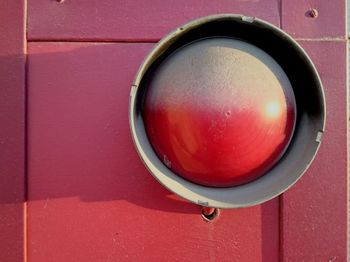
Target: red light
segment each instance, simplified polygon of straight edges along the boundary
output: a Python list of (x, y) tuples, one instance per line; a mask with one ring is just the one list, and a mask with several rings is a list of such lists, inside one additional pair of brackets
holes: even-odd
[(207, 186), (222, 187), (234, 186), (252, 181), (267, 172), (281, 157), (288, 146), (294, 129), (296, 113), (295, 99), (291, 85), (285, 73), (275, 60), (262, 50), (245, 42), (229, 38), (212, 38), (194, 42), (178, 50), (161, 63), (150, 81), (144, 103), (144, 120), (147, 134), (152, 145), (159, 158), (175, 173), (192, 182)]

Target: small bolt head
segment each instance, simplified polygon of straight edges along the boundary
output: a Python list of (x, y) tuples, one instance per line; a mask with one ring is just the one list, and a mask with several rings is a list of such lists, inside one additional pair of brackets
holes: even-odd
[(308, 15), (312, 18), (314, 18), (318, 17), (318, 13), (317, 9), (311, 8), (313, 9), (310, 9), (308, 13), (310, 14)]

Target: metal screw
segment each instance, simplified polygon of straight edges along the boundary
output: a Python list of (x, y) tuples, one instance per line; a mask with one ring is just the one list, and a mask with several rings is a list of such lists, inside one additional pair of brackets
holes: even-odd
[(318, 17), (318, 11), (315, 9), (313, 8), (309, 10), (309, 15), (311, 18), (315, 18)]

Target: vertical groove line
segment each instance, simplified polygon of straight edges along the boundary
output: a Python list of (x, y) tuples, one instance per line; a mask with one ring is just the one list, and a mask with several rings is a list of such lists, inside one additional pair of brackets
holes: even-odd
[(24, 167), (24, 262), (28, 262), (28, 57), (27, 53), (28, 45), (27, 38), (28, 40), (28, 4), (27, 0), (23, 0), (24, 2), (24, 61), (24, 75), (25, 73), (24, 80), (24, 162), (25, 160)]

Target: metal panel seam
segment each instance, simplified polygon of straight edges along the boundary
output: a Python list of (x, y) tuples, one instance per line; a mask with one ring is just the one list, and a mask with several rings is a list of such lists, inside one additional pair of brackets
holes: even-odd
[(28, 45), (28, 1), (24, 0), (24, 13), (23, 11), (24, 19), (23, 18), (24, 26), (24, 67), (25, 67), (24, 72), (25, 76), (24, 77), (24, 144), (24, 184), (24, 202), (23, 206), (24, 210), (24, 220), (23, 218), (24, 223), (23, 227), (24, 233), (24, 262), (28, 262), (28, 202), (27, 204), (28, 196), (28, 127), (27, 123), (28, 121), (28, 80), (28, 57), (27, 53)]

